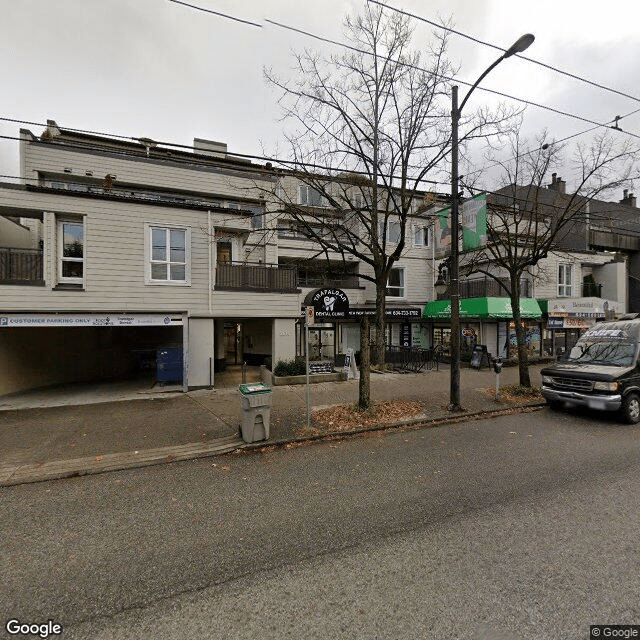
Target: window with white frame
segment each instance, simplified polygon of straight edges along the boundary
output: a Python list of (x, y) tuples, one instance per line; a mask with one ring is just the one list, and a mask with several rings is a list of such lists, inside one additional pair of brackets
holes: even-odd
[(393, 267), (389, 273), (386, 290), (386, 297), (405, 298), (405, 267)]
[(428, 247), (430, 243), (430, 231), (428, 226), (418, 225), (414, 225), (414, 246), (421, 246)]
[(81, 221), (70, 221), (60, 220), (58, 223), (58, 233), (59, 243), (58, 248), (59, 262), (59, 270), (58, 277), (59, 281), (63, 283), (82, 284), (84, 276), (84, 223)]
[(571, 297), (572, 293), (572, 264), (561, 264), (558, 265), (558, 297)]
[(146, 284), (175, 284), (190, 285), (190, 227), (172, 227), (156, 225), (146, 225), (148, 254), (146, 278)]
[(326, 207), (326, 200), (318, 190), (308, 185), (299, 185), (299, 204), (307, 206), (320, 207)]
[[(388, 220), (386, 228), (386, 242), (396, 244), (400, 243), (401, 235), (401, 226), (399, 222)], [(384, 239), (384, 222), (379, 222), (379, 235), (380, 239)]]

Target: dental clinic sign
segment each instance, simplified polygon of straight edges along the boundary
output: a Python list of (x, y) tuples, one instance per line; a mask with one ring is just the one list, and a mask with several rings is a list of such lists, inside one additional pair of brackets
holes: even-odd
[(183, 324), (182, 317), (175, 317), (164, 314), (39, 314), (7, 314), (0, 316), (0, 328), (19, 327), (87, 327), (107, 326), (112, 327), (137, 326), (174, 326)]
[(313, 306), (316, 318), (344, 318), (349, 316), (349, 300), (345, 292), (336, 288), (324, 288), (316, 291), (311, 299), (311, 306)]

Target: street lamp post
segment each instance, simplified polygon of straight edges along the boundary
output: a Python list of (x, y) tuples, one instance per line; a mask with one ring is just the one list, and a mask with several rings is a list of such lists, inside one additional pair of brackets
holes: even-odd
[(458, 85), (453, 85), (452, 90), (452, 148), (451, 195), (452, 199), (451, 208), (451, 249), (450, 272), (451, 324), (450, 398), (449, 411), (462, 411), (460, 400), (460, 324), (459, 261), (459, 246), (458, 242), (459, 228), (459, 220), (458, 199), (459, 195), (458, 158), (458, 126), (462, 109), (473, 91), (486, 76), (491, 71), (503, 60), (528, 48), (534, 40), (534, 35), (525, 33), (509, 49), (483, 72), (469, 90), (458, 107)]

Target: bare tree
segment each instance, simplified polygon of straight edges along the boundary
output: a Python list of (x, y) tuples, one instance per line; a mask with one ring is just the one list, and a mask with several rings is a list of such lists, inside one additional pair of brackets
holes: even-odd
[[(300, 233), (317, 244), (318, 254), (328, 260), (341, 260), (345, 268), (349, 257), (360, 263), (358, 276), (373, 283), (376, 291), (375, 344), (372, 361), (384, 365), (386, 291), (390, 272), (404, 251), (408, 220), (425, 205), (425, 186), (443, 174), (442, 164), (450, 149), (450, 80), (454, 70), (446, 55), (447, 37), (434, 34), (433, 40), (423, 54), (412, 49), (412, 30), (406, 17), (369, 5), (361, 15), (344, 20), (348, 51), (328, 57), (306, 50), (295, 55), (295, 80), (283, 80), (270, 71), (264, 71), (268, 82), (281, 91), (280, 101), (286, 120), (293, 122), (295, 131), (287, 137), (293, 164), (285, 173), (312, 190), (307, 203), (301, 204), (285, 190), (276, 191), (272, 196), (279, 203), (282, 216), (294, 220)], [(514, 112), (500, 106), (495, 112), (481, 111), (468, 118), (465, 139), (493, 134), (501, 130)]]
[(546, 134), (542, 134), (532, 145), (515, 134), (509, 142), (509, 154), (512, 159), (501, 164), (505, 186), (488, 197), (487, 246), (465, 255), (462, 267), (467, 274), (482, 273), (496, 280), (510, 299), (516, 335), (520, 385), (530, 387), (530, 382), (525, 334), (520, 311), (521, 286), (524, 275), (533, 274), (533, 269), (553, 251), (561, 251), (573, 246), (576, 237), (585, 238), (585, 223), (588, 218), (590, 202), (633, 179), (639, 151), (626, 140), (616, 140), (609, 132), (594, 137), (590, 144), (576, 146), (566, 168), (572, 168), (575, 181), (575, 189), (567, 194), (565, 182), (554, 175), (551, 189), (544, 185), (550, 170), (562, 164), (566, 146), (546, 141)]

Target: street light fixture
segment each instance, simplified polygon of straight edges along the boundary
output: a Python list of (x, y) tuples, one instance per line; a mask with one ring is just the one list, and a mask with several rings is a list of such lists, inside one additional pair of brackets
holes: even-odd
[(459, 285), (459, 246), (458, 242), (459, 226), (458, 199), (459, 195), (458, 160), (458, 125), (462, 110), (473, 91), (486, 76), (503, 60), (517, 53), (521, 53), (533, 43), (535, 37), (531, 34), (524, 34), (511, 47), (482, 73), (471, 87), (458, 107), (458, 85), (453, 85), (452, 90), (452, 140), (451, 209), (451, 249), (450, 272), (451, 310), (451, 348), (450, 381), (450, 400), (449, 411), (462, 411), (460, 400), (460, 327), (459, 304), (460, 300)]

